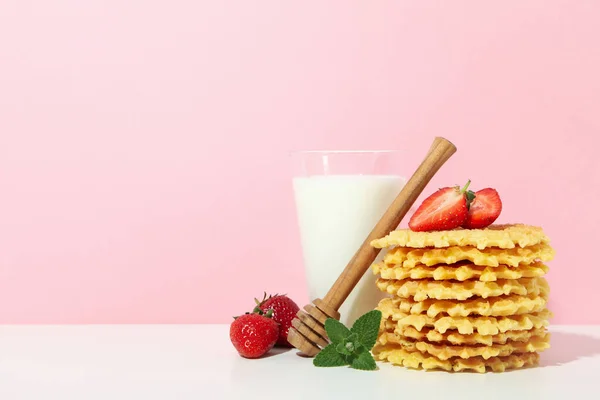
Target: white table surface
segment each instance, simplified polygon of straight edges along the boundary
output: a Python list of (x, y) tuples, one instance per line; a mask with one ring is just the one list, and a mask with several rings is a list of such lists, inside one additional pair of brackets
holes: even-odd
[(310, 359), (299, 357), (294, 350), (276, 353), (262, 359), (250, 360), (239, 357), (228, 339), (228, 325), (90, 325), (86, 326), (0, 326), (0, 400), (33, 399), (262, 399), (434, 399), (560, 399), (577, 398), (600, 399), (600, 326), (552, 326), (552, 348), (543, 353), (540, 367), (497, 374), (452, 373), (415, 371), (380, 363), (378, 371), (359, 371), (346, 368), (315, 368)]

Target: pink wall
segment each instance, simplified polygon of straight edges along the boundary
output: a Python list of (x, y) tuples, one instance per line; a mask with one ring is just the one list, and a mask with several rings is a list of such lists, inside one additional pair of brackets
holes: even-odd
[(307, 302), (286, 152), (293, 149), (401, 148), (413, 151), (406, 157), (406, 171), (412, 171), (436, 134), (454, 140), (459, 150), (431, 185), (431, 189), (472, 179), (474, 187), (493, 186), (501, 192), (506, 207), (500, 220), (544, 225), (558, 252), (549, 276), (556, 323), (600, 323), (600, 309), (594, 309), (600, 269), (590, 255), (598, 246), (600, 168), (597, 159), (600, 130), (600, 3), (591, 1), (461, 2), (290, 2), (58, 0), (54, 1), (4, 1), (0, 12), (0, 323), (152, 322), (230, 322), (231, 315), (245, 311), (263, 290), (287, 292), (300, 303)]

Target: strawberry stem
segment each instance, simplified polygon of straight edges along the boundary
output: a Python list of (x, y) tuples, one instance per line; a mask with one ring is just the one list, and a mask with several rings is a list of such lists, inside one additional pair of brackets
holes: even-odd
[(469, 179), (466, 184), (460, 191), (461, 194), (465, 193), (467, 190), (471, 182), (471, 180)]

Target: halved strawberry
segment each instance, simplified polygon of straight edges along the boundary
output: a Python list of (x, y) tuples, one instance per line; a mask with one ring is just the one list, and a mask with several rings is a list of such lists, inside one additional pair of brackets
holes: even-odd
[(475, 197), (470, 206), (470, 208), (466, 218), (462, 226), (468, 229), (482, 229), (492, 224), (499, 216), (502, 210), (502, 203), (499, 194), (495, 189), (489, 188), (485, 188), (475, 193)]
[(470, 179), (462, 189), (459, 186), (442, 188), (426, 198), (413, 215), (409, 221), (409, 228), (414, 231), (423, 231), (450, 230), (460, 227), (464, 222), (467, 216), (469, 205), (473, 198), (474, 193), (468, 190), (470, 183)]

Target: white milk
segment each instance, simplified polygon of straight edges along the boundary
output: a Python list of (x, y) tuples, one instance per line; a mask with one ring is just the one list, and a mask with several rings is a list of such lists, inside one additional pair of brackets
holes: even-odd
[[(405, 184), (405, 179), (399, 176), (385, 175), (336, 175), (330, 176), (297, 177), (293, 181), (298, 220), (306, 275), (310, 299), (323, 298), (391, 203)], [(384, 295), (377, 288), (375, 282), (376, 278), (369, 269), (340, 308), (341, 321), (350, 327), (358, 317), (374, 308)]]

